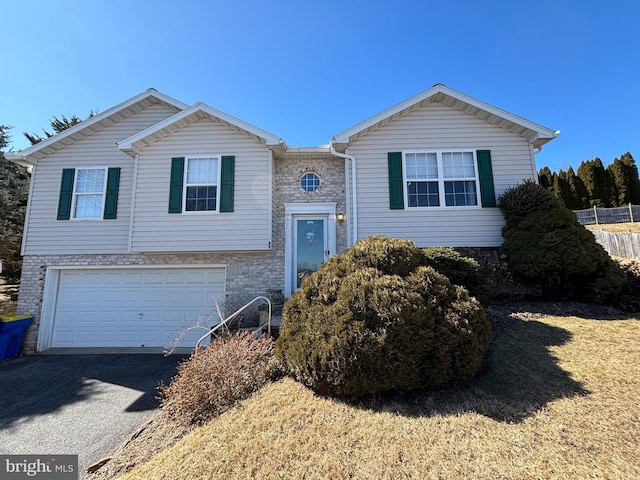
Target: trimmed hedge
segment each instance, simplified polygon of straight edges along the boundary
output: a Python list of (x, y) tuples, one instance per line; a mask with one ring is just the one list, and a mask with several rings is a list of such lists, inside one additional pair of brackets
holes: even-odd
[(426, 263), (440, 273), (444, 275), (454, 284), (463, 286), (468, 290), (470, 295), (476, 297), (482, 304), (486, 304), (491, 300), (493, 293), (493, 288), (490, 282), (481, 274), (479, 264), (475, 259), (463, 256), (451, 248), (443, 247), (431, 247), (423, 249), (423, 253), (426, 259)]
[(321, 394), (344, 397), (358, 397), (388, 391), (438, 386), (472, 376), (479, 365), (490, 338), (490, 325), (479, 302), (461, 286), (455, 285), (429, 265), (433, 260), (410, 241), (377, 236), (359, 241), (343, 254), (334, 256), (304, 281), (301, 289), (295, 292), (285, 304), (280, 336), (276, 343), (276, 357), (290, 375)]

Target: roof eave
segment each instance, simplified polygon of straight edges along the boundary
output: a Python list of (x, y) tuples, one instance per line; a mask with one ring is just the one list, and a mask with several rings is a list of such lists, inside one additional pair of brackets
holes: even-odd
[(380, 113), (333, 137), (332, 142), (337, 145), (346, 145), (365, 134), (398, 118), (428, 103), (436, 101), (440, 102), (523, 136), (528, 139), (535, 137), (536, 143), (541, 145), (555, 138), (554, 131), (535, 123), (507, 112), (462, 93), (449, 88), (441, 84), (436, 84), (431, 88)]
[(140, 132), (117, 143), (119, 149), (128, 154), (133, 156), (146, 146), (186, 126), (206, 117), (213, 119), (270, 147), (285, 144), (281, 138), (207, 105), (202, 103), (197, 103)]
[(85, 137), (87, 132), (92, 133), (100, 129), (105, 125), (110, 124), (109, 120), (137, 104), (148, 99), (153, 98), (162, 103), (172, 106), (177, 109), (181, 110), (187, 107), (187, 105), (152, 88), (141, 93), (69, 128), (21, 151), (18, 154), (26, 160), (33, 159), (32, 165), (39, 159), (58, 150), (63, 147), (75, 142), (79, 139)]
[(30, 161), (28, 157), (25, 156), (20, 153), (5, 153), (4, 156), (6, 159), (23, 167), (27, 168), (31, 168), (36, 165), (36, 161)]

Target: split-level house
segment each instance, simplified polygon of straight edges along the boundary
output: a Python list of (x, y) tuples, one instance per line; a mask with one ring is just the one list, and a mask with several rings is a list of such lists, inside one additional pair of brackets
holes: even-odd
[(287, 298), (318, 265), (359, 239), (379, 234), (410, 239), (421, 247), (436, 246), (497, 248), (502, 242), (503, 217), (496, 205), (496, 197), (509, 187), (536, 176), (535, 154), (558, 133), (439, 84), (333, 137), (327, 146), (305, 148), (290, 147), (281, 138), (202, 103), (189, 106), (152, 88), (8, 158), (33, 169), (22, 250), (24, 261), (17, 311), (35, 315), (25, 340), (26, 351), (84, 347), (164, 347), (184, 327), (220, 309), (228, 314), (268, 289), (282, 290)]

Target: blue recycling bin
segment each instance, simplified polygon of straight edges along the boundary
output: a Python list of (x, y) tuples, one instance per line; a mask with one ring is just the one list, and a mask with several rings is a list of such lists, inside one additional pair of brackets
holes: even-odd
[(19, 355), (24, 333), (26, 329), (33, 321), (33, 317), (29, 315), (2, 315), (0, 325), (0, 361), (20, 356)]

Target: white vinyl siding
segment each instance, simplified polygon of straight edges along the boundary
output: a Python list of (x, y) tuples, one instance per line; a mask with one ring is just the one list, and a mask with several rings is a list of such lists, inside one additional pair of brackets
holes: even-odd
[(496, 196), (527, 178), (533, 178), (532, 153), (527, 139), (436, 101), (421, 107), (373, 131), (353, 142), (347, 152), (357, 157), (357, 186), (358, 238), (379, 234), (385, 234), (392, 237), (412, 239), (420, 246), (494, 247), (502, 244), (501, 228), (505, 223), (498, 208), (406, 208), (402, 210), (389, 210), (388, 152), (433, 151), (462, 151), (491, 150), (491, 155)]
[[(136, 192), (132, 236), (132, 250), (138, 252), (161, 252), (255, 250), (266, 250), (270, 248), (271, 236), (271, 190), (268, 185), (271, 180), (270, 151), (264, 144), (220, 123), (207, 119), (202, 119), (179, 130), (145, 147), (139, 154)], [(168, 213), (169, 185), (172, 157), (188, 157), (207, 156), (207, 152), (213, 152), (221, 157), (226, 155), (235, 156), (234, 211), (204, 217), (200, 215), (173, 215)]]
[[(33, 195), (30, 196), (28, 223), (24, 245), (24, 255), (70, 253), (119, 253), (128, 251), (128, 240), (130, 221), (130, 212), (134, 160), (116, 147), (117, 142), (162, 120), (175, 113), (174, 109), (159, 105), (153, 105), (141, 111), (123, 119), (48, 156), (38, 160), (31, 179)], [(56, 221), (62, 171), (66, 168), (102, 168), (106, 167), (121, 167), (118, 201), (118, 218), (107, 222)]]

